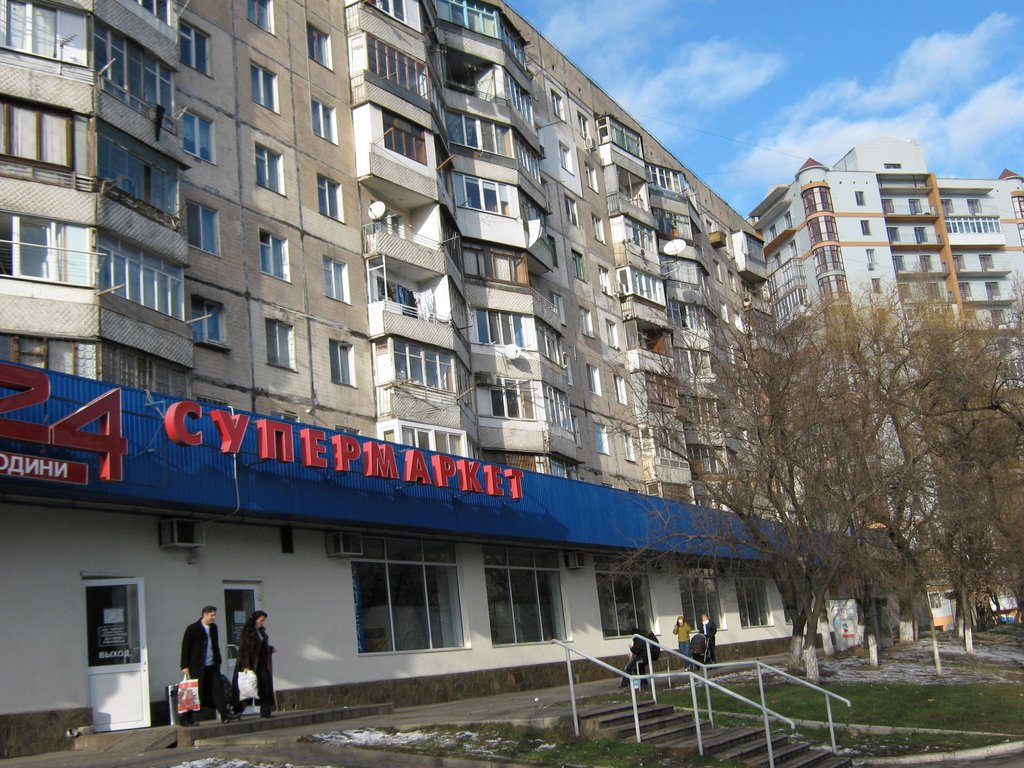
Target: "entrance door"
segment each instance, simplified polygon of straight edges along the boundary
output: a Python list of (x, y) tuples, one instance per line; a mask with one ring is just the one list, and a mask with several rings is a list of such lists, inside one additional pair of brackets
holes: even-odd
[(96, 731), (120, 730), (150, 726), (150, 702), (142, 579), (99, 579), (85, 581), (89, 697)]
[(240, 636), (243, 625), (253, 612), (260, 607), (260, 585), (255, 583), (245, 583), (233, 582), (224, 584), (224, 628), (225, 658), (228, 676), (232, 677), (234, 670)]

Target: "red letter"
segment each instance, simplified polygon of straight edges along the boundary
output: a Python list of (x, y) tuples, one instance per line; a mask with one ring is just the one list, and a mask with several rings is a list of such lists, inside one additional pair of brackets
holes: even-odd
[(434, 482), (437, 487), (446, 487), (450, 479), (456, 475), (456, 465), (455, 460), (448, 456), (442, 455), (435, 455), (431, 458), (434, 474)]
[(504, 496), (502, 488), (503, 479), (501, 468), (495, 465), (488, 464), (483, 466), (483, 471), (485, 479), (485, 491), (488, 495), (495, 496)]
[(411, 449), (405, 452), (403, 471), (403, 480), (406, 482), (415, 482), (427, 485), (432, 484), (432, 480), (422, 452), (417, 449)]
[(394, 479), (398, 479), (398, 473), (392, 444), (369, 441), (364, 444), (363, 449), (365, 459), (364, 472), (365, 477), (374, 476)]
[(233, 414), (227, 411), (216, 410), (209, 413), (216, 426), (221, 437), (220, 452), (234, 454), (240, 451), (245, 432), (249, 423), (249, 416), (245, 414)]
[(266, 419), (261, 419), (256, 422), (258, 437), (258, 451), (260, 459), (274, 459), (283, 463), (294, 462), (294, 456), (293, 433), (291, 425)]
[(333, 467), (335, 471), (342, 472), (349, 471), (351, 462), (359, 458), (361, 451), (359, 443), (355, 438), (347, 435), (338, 434), (333, 436), (331, 440), (334, 451), (334, 463)]
[(169, 406), (165, 414), (164, 421), (165, 430), (170, 440), (176, 444), (194, 446), (202, 444), (202, 437), (201, 432), (187, 430), (185, 423), (186, 417), (197, 419), (201, 417), (202, 413), (201, 407), (195, 401), (180, 401)]
[(476, 475), (477, 468), (480, 466), (480, 462), (463, 459), (459, 459), (456, 463), (460, 490), (466, 492), (482, 493), (483, 489)]
[(327, 468), (326, 454), (328, 449), (325, 443), (326, 432), (318, 429), (305, 428), (300, 431), (300, 440), (302, 451), (301, 463), (306, 467)]
[(522, 479), (524, 474), (522, 470), (511, 468), (505, 468), (504, 474), (508, 481), (510, 495), (512, 499), (517, 500), (522, 498)]

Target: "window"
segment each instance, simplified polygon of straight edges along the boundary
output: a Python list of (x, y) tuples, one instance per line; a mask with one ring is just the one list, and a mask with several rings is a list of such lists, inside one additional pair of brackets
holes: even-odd
[(883, 168), (887, 170), (897, 170), (902, 168), (902, 163), (889, 163), (883, 163)]
[(117, 238), (101, 234), (97, 248), (100, 258), (98, 287), (103, 291), (114, 293), (136, 303), (180, 320), (184, 318), (183, 268)]
[(516, 206), (512, 203), (517, 197), (515, 188), (502, 183), (465, 175), (455, 172), (454, 177), (457, 204), (463, 207), (499, 214), (505, 216), (516, 216)]
[(626, 382), (624, 378), (618, 375), (614, 375), (613, 377), (617, 401), (621, 404), (627, 404), (627, 395)]
[(530, 420), (534, 420), (534, 398), (532, 385), (531, 381), (502, 378), (496, 378), (495, 382), (490, 388), (491, 415), (498, 418)]
[(606, 425), (596, 424), (594, 428), (595, 448), (596, 452), (603, 455), (610, 455), (610, 447), (608, 433), (608, 429)]
[(266, 147), (256, 145), (255, 150), (257, 177), (257, 184), (280, 194), (284, 194), (283, 172), (283, 162), (281, 154), (273, 151)]
[(736, 591), (741, 627), (762, 627), (771, 625), (771, 616), (769, 610), (766, 585), (765, 580), (757, 578), (739, 577), (736, 581)]
[(858, 206), (865, 206), (865, 195), (864, 191), (855, 191), (855, 204)]
[(648, 183), (656, 187), (676, 193), (681, 193), (682, 187), (679, 174), (677, 171), (649, 164), (646, 164), (646, 170)]
[(590, 138), (591, 135), (587, 116), (577, 110), (577, 120), (579, 133), (581, 137), (585, 139)]
[(267, 31), (273, 33), (273, 0), (247, 0), (247, 19)]
[(70, 168), (72, 164), (71, 142), (73, 121), (70, 115), (46, 112), (36, 108), (0, 101), (0, 154)]
[(384, 144), (385, 148), (424, 165), (427, 163), (426, 142), (426, 134), (424, 129), (388, 112), (382, 112), (384, 135)]
[(259, 235), (261, 272), (283, 280), (289, 280), (289, 265), (287, 239), (277, 237), (266, 231), (260, 230)]
[(68, 63), (86, 66), (88, 62), (86, 27), (86, 16), (81, 13), (39, 4), (31, 0), (6, 0), (7, 28), (2, 44), (19, 51), (49, 58), (55, 58)]
[(656, 252), (656, 235), (654, 229), (624, 216), (625, 234), (626, 243), (631, 243), (639, 248), (651, 253)]
[(98, 175), (133, 198), (143, 201), (159, 211), (172, 215), (178, 214), (178, 166), (175, 162), (105, 124), (98, 126)]
[(148, 51), (133, 41), (97, 23), (94, 27), (94, 68), (97, 73), (103, 72), (102, 85), (104, 91), (132, 107), (148, 114), (151, 107), (160, 106), (169, 112), (173, 110), (173, 79), (172, 70)]
[(525, 285), (529, 285), (529, 279), (525, 256), (521, 253), (492, 246), (486, 246), (475, 244), (463, 244), (463, 261), (466, 274), (501, 281)]
[(352, 372), (352, 346), (333, 339), (329, 341), (329, 352), (331, 372), (331, 381), (336, 384), (353, 385)]
[(312, 25), (307, 25), (307, 46), (309, 59), (328, 69), (332, 69), (331, 36), (327, 33), (323, 32)]
[(588, 384), (588, 389), (590, 393), (599, 396), (602, 394), (600, 373), (599, 369), (595, 366), (587, 364), (586, 368)]
[(992, 255), (988, 254), (979, 254), (979, 261), (980, 271), (985, 272), (992, 271), (994, 267), (994, 263)]
[(565, 196), (564, 201), (566, 215), (567, 221), (575, 227), (579, 227), (578, 205), (576, 201), (569, 196)]
[(586, 280), (586, 265), (583, 253), (572, 249), (571, 254), (574, 276), (580, 280)]
[(560, 94), (552, 90), (550, 93), (551, 109), (553, 117), (563, 121), (565, 120), (564, 99)]
[(424, 98), (429, 98), (429, 81), (425, 65), (372, 36), (367, 36), (368, 48), (368, 63), (370, 71), (411, 93)]
[(277, 112), (277, 75), (255, 64), (250, 64), (251, 82), (251, 97), (254, 102), (273, 111)]
[(790, 212), (786, 211), (784, 218), (785, 228), (788, 229), (792, 228), (793, 224), (792, 216)]
[(596, 167), (589, 165), (586, 166), (587, 183), (590, 189), (594, 191), (599, 191), (598, 180), (598, 173)]
[(526, 346), (526, 335), (524, 331), (525, 319), (524, 315), (494, 310), (476, 309), (476, 327), (479, 342), (483, 344)]
[(455, 549), (451, 543), (363, 536), (363, 554), (352, 562), (352, 579), (355, 591), (357, 645), (359, 653), (393, 652), (437, 648), (460, 648), (464, 646)]
[(312, 129), (314, 134), (333, 143), (337, 144), (337, 135), (335, 113), (335, 108), (326, 105), (316, 99), (311, 99), (311, 113)]
[(628, 636), (635, 627), (652, 627), (654, 618), (650, 602), (650, 591), (647, 574), (625, 573), (613, 570), (611, 557), (604, 555), (595, 555), (594, 560), (599, 604), (600, 608), (602, 633), (604, 637)]
[(642, 140), (639, 133), (623, 125), (610, 116), (606, 116), (598, 119), (598, 128), (600, 137), (602, 141), (610, 139), (613, 143), (626, 152), (638, 158), (643, 158)]
[(680, 575), (679, 585), (682, 613), (688, 617), (694, 617), (695, 623), (702, 613), (707, 613), (710, 619), (715, 622), (720, 630), (725, 628), (721, 619), (716, 581), (711, 571), (699, 570)]
[(0, 213), (0, 242), (4, 243), (0, 255), (0, 274), (22, 277), (27, 277), (74, 285), (93, 286), (95, 278), (94, 250), (91, 246), (92, 231), (87, 227), (47, 220)]
[(168, 12), (169, 8), (169, 4), (168, 0), (135, 0), (136, 3), (167, 24), (169, 18)]
[(449, 352), (428, 347), (396, 338), (393, 342), (394, 366), (395, 378), (430, 388), (452, 392), (456, 392), (455, 367), (454, 355)]
[(807, 224), (811, 245), (815, 245), (826, 240), (835, 241), (839, 241), (837, 222), (833, 216), (823, 216), (810, 219)]
[(886, 227), (887, 236), (889, 243), (900, 243), (900, 234), (898, 228), (894, 226)]
[(219, 247), (217, 212), (193, 202), (187, 202), (186, 209), (187, 238), (190, 246), (212, 254), (219, 254)]
[(267, 352), (267, 363), (271, 365), (288, 368), (293, 368), (293, 349), (292, 326), (276, 320), (265, 320)]
[(580, 429), (578, 416), (571, 416), (571, 420), (573, 428), (573, 432), (575, 440), (575, 443), (578, 448), (582, 448), (582, 435)]
[(325, 295), (329, 298), (346, 303), (350, 302), (347, 269), (347, 264), (325, 257), (323, 259), (323, 271), (325, 290)]
[(824, 186), (819, 186), (804, 190), (801, 194), (805, 212), (808, 215), (812, 213), (824, 211), (829, 212), (833, 211), (830, 189)]
[(615, 320), (611, 319), (605, 319), (605, 328), (606, 340), (609, 347), (616, 350), (620, 349), (619, 333), (618, 326)]
[[(512, 157), (512, 132), (510, 128), (470, 115), (453, 112), (446, 112), (446, 124), (449, 140), (457, 144), (508, 157)], [(517, 150), (522, 142), (517, 139)], [(524, 144), (522, 152), (527, 152)]]
[(494, 645), (547, 641), (553, 638), (565, 639), (564, 613), (560, 589), (558, 552), (485, 546), (483, 551), (491, 640)]
[(320, 213), (324, 215), (337, 220), (341, 220), (341, 188), (339, 183), (328, 178), (320, 174), (317, 175), (318, 198), (318, 208)]
[(627, 434), (623, 436), (623, 455), (625, 460), (629, 462), (636, 462), (636, 454), (634, 436)]
[[(506, 69), (505, 74), (505, 95), (510, 105), (529, 123), (533, 124), (533, 115), (532, 100), (528, 90), (522, 86), (512, 77)], [(444, 1), (439, 2), (439, 12), (440, 6)]]
[(953, 211), (953, 200), (945, 198), (940, 200), (943, 215), (948, 216), (952, 215)]
[(209, 48), (210, 37), (206, 34), (183, 22), (179, 21), (179, 56), (181, 63), (206, 75), (210, 75)]
[(405, 6), (405, 0), (368, 0), (369, 4), (374, 6), (386, 13), (401, 21), (406, 21)]
[(971, 215), (981, 215), (982, 209), (980, 199), (967, 199), (968, 213)]
[(574, 173), (572, 159), (572, 150), (566, 145), (559, 142), (559, 154), (560, 164), (562, 168), (571, 174)]
[(996, 282), (986, 282), (985, 285), (986, 295), (986, 299), (990, 301), (997, 300), (1000, 298), (1000, 285)]
[(553, 291), (550, 295), (552, 305), (554, 306), (560, 321), (563, 325), (566, 323), (565, 316), (564, 301), (562, 295)]
[(226, 341), (224, 334), (224, 308), (222, 304), (210, 301), (194, 295), (191, 299), (191, 326), (194, 343), (204, 343), (220, 345), (224, 345)]
[(183, 150), (187, 153), (207, 162), (214, 162), (214, 127), (212, 122), (186, 111), (182, 116), (182, 138)]
[(925, 227), (914, 227), (914, 242), (917, 244), (921, 244), (929, 242), (929, 239)]
[(879, 278), (871, 278), (871, 292), (875, 294), (882, 294), (882, 280)]
[(867, 268), (869, 271), (875, 269), (877, 265), (875, 251), (876, 250), (872, 248), (870, 248), (865, 250), (866, 256)]
[(598, 284), (601, 292), (606, 295), (611, 295), (610, 271), (607, 268), (599, 266), (598, 269)]
[(860, 220), (860, 227), (862, 235), (871, 235), (870, 220)]
[[(517, 134), (514, 134), (514, 140), (515, 154), (519, 167), (523, 170), (536, 181), (541, 182), (540, 155)], [(484, 137), (486, 142), (486, 134)]]
[(606, 242), (604, 226), (603, 220), (599, 217), (592, 214), (592, 225), (594, 237), (598, 242), (604, 243)]
[(561, 428), (568, 432), (572, 431), (572, 422), (568, 397), (565, 393), (552, 387), (547, 384), (543, 384), (543, 392), (546, 415), (546, 421), (550, 424)]
[(634, 295), (663, 306), (665, 305), (664, 284), (660, 276), (656, 276), (649, 273), (642, 272), (632, 267), (624, 267), (617, 271), (620, 292), (629, 295)]
[(919, 271), (926, 273), (932, 271), (932, 260), (930, 255), (925, 254), (921, 254), (919, 257)]
[(592, 313), (588, 308), (579, 307), (579, 313), (581, 332), (586, 336), (593, 337), (594, 333)]

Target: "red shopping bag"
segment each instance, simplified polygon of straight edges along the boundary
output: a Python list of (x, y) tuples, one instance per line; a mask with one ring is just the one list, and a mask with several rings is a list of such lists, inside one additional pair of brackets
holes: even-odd
[(183, 713), (193, 711), (197, 711), (200, 709), (199, 688), (199, 681), (196, 679), (186, 679), (181, 680), (177, 687), (177, 713)]

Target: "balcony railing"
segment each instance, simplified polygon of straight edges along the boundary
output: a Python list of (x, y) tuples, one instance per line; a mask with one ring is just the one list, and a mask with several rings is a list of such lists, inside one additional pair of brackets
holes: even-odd
[(13, 240), (0, 240), (0, 276), (36, 280), (75, 286), (95, 287), (97, 270), (100, 262), (101, 254), (91, 251), (84, 251)]
[(21, 161), (9, 158), (0, 161), (0, 176), (50, 184), (83, 192), (94, 192), (97, 186), (95, 177), (83, 175), (72, 172), (60, 171), (41, 167), (31, 162)]
[(937, 215), (936, 209), (928, 205), (907, 203), (902, 202), (898, 204), (891, 202), (883, 201), (883, 212), (885, 215), (898, 216), (918, 216), (933, 217)]

